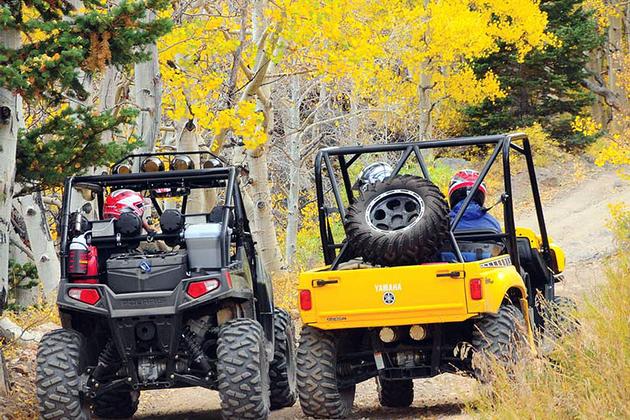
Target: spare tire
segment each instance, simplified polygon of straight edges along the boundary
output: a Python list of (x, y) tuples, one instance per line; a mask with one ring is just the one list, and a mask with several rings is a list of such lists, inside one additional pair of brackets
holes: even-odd
[(430, 261), (440, 249), (446, 238), (449, 230), (449, 208), (444, 196), (436, 185), (424, 178), (408, 175), (402, 175), (369, 185), (347, 212), (345, 220), (345, 228), (349, 245), (356, 256), (360, 256), (367, 262), (384, 266), (412, 265)]

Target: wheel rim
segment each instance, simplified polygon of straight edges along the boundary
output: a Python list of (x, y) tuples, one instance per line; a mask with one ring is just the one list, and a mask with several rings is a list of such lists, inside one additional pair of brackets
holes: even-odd
[(381, 194), (371, 201), (366, 210), (365, 215), (366, 221), (371, 228), (378, 231), (389, 233), (405, 230), (410, 228), (419, 222), (424, 215), (425, 211), (425, 207), (424, 200), (416, 193), (412, 191), (404, 189), (396, 189)]

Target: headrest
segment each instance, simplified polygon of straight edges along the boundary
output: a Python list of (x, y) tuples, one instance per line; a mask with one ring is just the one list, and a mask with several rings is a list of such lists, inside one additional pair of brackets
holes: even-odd
[(182, 230), (184, 226), (184, 217), (180, 211), (176, 209), (168, 209), (163, 211), (162, 215), (160, 217), (160, 226), (163, 233), (167, 234), (171, 234), (176, 233)]

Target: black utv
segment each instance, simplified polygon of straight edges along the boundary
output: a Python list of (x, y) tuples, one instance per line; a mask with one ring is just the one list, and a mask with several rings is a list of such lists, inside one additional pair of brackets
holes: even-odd
[[(137, 410), (140, 390), (199, 386), (219, 391), (224, 418), (265, 419), (271, 410), (293, 405), (296, 400), (294, 326), (286, 311), (274, 307), (270, 277), (265, 273), (256, 252), (240, 191), (236, 167), (224, 166), (214, 157), (195, 170), (191, 156), (200, 154), (161, 153), (132, 155), (115, 165), (111, 175), (69, 177), (65, 183), (60, 230), (61, 279), (57, 302), (63, 327), (44, 336), (40, 344), (37, 357), (37, 393), (41, 418), (49, 419), (89, 419), (91, 414), (106, 418), (129, 418)], [(109, 196), (120, 189), (144, 199), (142, 212), (127, 211), (109, 219), (102, 214)], [(189, 214), (186, 209), (191, 197), (202, 191), (213, 196), (219, 204), (204, 213)]]

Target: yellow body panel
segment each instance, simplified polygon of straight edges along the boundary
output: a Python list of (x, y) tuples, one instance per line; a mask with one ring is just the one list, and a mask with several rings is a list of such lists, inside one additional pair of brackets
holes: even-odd
[[(551, 254), (555, 261), (556, 265), (554, 271), (558, 274), (563, 272), (565, 268), (566, 261), (566, 257), (564, 251), (558, 245), (554, 243), (552, 238), (548, 237)], [(532, 229), (521, 227), (516, 227), (516, 237), (527, 237), (533, 249), (540, 249), (542, 245), (542, 240), (541, 236), (536, 234)]]
[[(486, 312), (496, 313), (507, 291), (514, 286), (525, 298), (526, 290), (522, 279), (511, 264), (507, 255), (469, 263), (445, 263), (410, 266), (331, 271), (320, 270), (304, 272), (300, 276), (298, 289), (311, 291), (312, 309), (301, 311), (302, 322), (323, 329), (335, 329), (454, 322), (460, 322)], [(474, 301), (470, 295), (470, 279), (482, 278), (483, 299)], [(328, 283), (318, 287), (318, 280)]]

